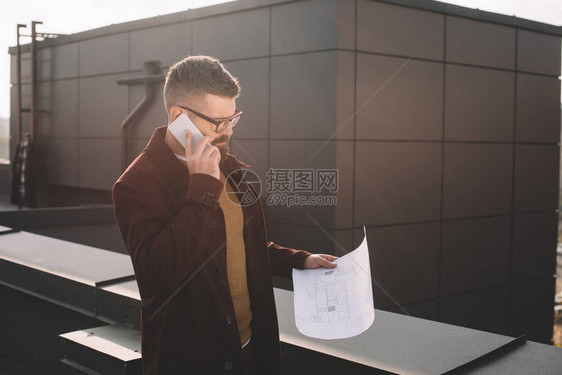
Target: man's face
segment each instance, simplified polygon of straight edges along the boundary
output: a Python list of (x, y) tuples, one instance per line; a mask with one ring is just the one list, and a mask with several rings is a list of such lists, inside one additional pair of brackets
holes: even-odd
[[(196, 111), (218, 121), (231, 117), (235, 113), (236, 105), (234, 98), (227, 98), (211, 94), (205, 94), (204, 99), (194, 100), (190, 100), (189, 102), (180, 104)], [(185, 113), (199, 129), (203, 135), (213, 137), (211, 144), (217, 147), (221, 154), (221, 160), (225, 158), (226, 153), (230, 151), (229, 142), (233, 132), (232, 128), (229, 125), (225, 130), (220, 133), (216, 133), (217, 127), (212, 123), (202, 118), (190, 111), (176, 107), (172, 107), (172, 118), (174, 119), (182, 113)]]

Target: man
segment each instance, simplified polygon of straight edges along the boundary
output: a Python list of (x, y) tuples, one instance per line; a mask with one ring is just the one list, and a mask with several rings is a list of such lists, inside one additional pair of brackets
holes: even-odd
[(157, 127), (146, 147), (114, 184), (112, 192), (116, 220), (132, 261), (141, 297), (142, 366), (144, 374), (280, 374), (280, 349), (278, 327), (271, 275), (291, 277), (292, 268), (302, 269), (324, 267), (333, 268), (336, 257), (283, 247), (267, 240), (262, 204), (259, 199), (248, 205), (240, 205), (234, 186), (244, 189), (254, 189), (243, 178), (243, 168), (250, 167), (229, 153), (229, 141), (241, 114), (234, 103), (240, 91), (238, 82), (217, 59), (205, 56), (190, 56), (169, 68), (163, 94), (169, 124), (182, 114), (187, 115), (204, 136), (194, 149), (191, 144), (191, 133), (187, 133), (185, 150), (166, 126)]

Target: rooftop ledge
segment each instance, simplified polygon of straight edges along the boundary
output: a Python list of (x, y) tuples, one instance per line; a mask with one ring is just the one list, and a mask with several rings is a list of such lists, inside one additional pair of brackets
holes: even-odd
[[(0, 283), (34, 296), (113, 324), (105, 328), (98, 327), (62, 334), (66, 347), (78, 347), (89, 353), (88, 357), (109, 356), (114, 360), (131, 361), (140, 360), (140, 297), (129, 256), (109, 251), (0, 226)], [(466, 328), (375, 309), (375, 320), (371, 327), (360, 335), (348, 339), (324, 340), (307, 337), (298, 332), (294, 319), (293, 292), (274, 287), (281, 342), (290, 345), (375, 369), (400, 374), (422, 374), (453, 373), (460, 369), (490, 374), (510, 374), (517, 370), (523, 373), (560, 373), (562, 369), (562, 349), (517, 338)], [(67, 356), (63, 362), (77, 368), (86, 367)], [(98, 358), (91, 363), (100, 363)]]

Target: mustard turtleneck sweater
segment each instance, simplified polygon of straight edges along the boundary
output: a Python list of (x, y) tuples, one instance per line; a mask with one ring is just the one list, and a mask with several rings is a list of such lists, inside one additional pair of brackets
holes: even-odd
[(242, 346), (246, 343), (251, 336), (251, 328), (252, 314), (247, 282), (245, 245), (243, 235), (243, 224), (244, 220), (243, 211), (238, 199), (231, 185), (221, 170), (220, 175), (220, 179), (224, 186), (223, 190), (219, 198), (219, 202), (225, 217), (225, 222), (227, 245), (226, 249), (227, 277), (235, 312), (237, 325), (239, 332)]

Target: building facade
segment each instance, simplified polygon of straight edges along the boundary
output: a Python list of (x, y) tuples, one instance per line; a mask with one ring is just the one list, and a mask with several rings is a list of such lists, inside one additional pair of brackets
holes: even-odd
[[(337, 205), (266, 205), (269, 238), (286, 246), (341, 256), (360, 244), (363, 226), (367, 227), (376, 308), (513, 336), (527, 332), (529, 339), (549, 343), (552, 335), (554, 281), (558, 219), (560, 144), (560, 28), (520, 19), (429, 1), (309, 0), (303, 1), (263, 0), (234, 2), (95, 29), (39, 43), (37, 64), (39, 117), (35, 137), (42, 190), (64, 187), (85, 194), (107, 194), (124, 169), (121, 156), (123, 141), (127, 147), (126, 161), (131, 162), (145, 146), (155, 127), (168, 122), (162, 99), (163, 78), (154, 83), (154, 97), (122, 139), (121, 124), (145, 95), (145, 85), (130, 80), (145, 75), (144, 63), (157, 60), (163, 74), (171, 64), (189, 55), (202, 54), (218, 57), (239, 80), (243, 91), (236, 104), (244, 113), (231, 142), (232, 153), (251, 166), (263, 183), (262, 197), (266, 203), (268, 169), (338, 170), (338, 190), (321, 194), (337, 198)], [(30, 60), (28, 46), (23, 46), (23, 108), (30, 105)], [(15, 149), (16, 58), (12, 47), (12, 82), (11, 151)], [(29, 115), (24, 113), (23, 129), (29, 128)]]

